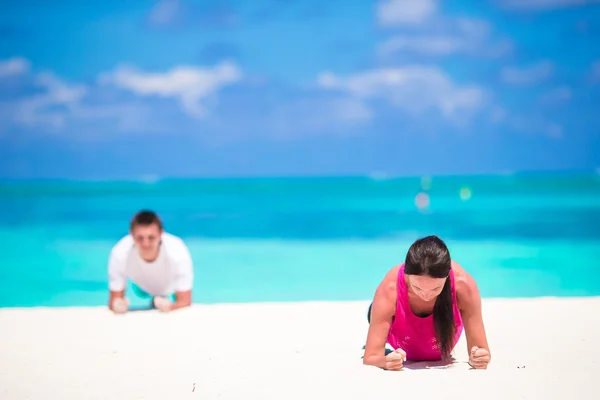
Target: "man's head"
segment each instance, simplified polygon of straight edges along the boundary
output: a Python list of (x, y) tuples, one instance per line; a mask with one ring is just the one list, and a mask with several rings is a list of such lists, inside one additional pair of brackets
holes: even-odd
[(142, 210), (135, 214), (130, 223), (130, 232), (139, 251), (141, 257), (147, 261), (153, 261), (158, 255), (161, 237), (163, 230), (162, 222), (155, 212), (147, 210)]

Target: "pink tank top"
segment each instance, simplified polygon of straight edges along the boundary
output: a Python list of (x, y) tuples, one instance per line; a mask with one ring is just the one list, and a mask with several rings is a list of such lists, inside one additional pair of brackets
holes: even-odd
[[(401, 348), (406, 352), (407, 360), (424, 361), (432, 361), (441, 359), (441, 354), (438, 348), (435, 333), (433, 313), (426, 317), (420, 317), (415, 314), (410, 307), (407, 288), (405, 280), (404, 267), (404, 263), (399, 267), (397, 286), (397, 294), (396, 311), (395, 316), (390, 328), (387, 341), (394, 349)], [(455, 282), (453, 270), (450, 270), (451, 289), (452, 293), (454, 317), (456, 329), (454, 345), (458, 342), (463, 329), (463, 321), (457, 304), (456, 297)]]

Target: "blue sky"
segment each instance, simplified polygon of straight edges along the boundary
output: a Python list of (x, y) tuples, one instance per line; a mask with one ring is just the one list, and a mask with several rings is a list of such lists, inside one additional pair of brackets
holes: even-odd
[(398, 0), (372, 1), (264, 0), (242, 1), (127, 1), (105, 0), (100, 2), (23, 0), (0, 2), (0, 177), (102, 179), (152, 176), (213, 176), (383, 174), (396, 175), (484, 173), (529, 170), (600, 169), (600, 2), (589, 0), (490, 0), (474, 1)]

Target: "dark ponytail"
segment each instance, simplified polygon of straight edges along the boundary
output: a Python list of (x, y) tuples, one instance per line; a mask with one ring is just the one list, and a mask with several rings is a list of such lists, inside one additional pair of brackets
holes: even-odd
[(407, 254), (405, 262), (405, 274), (412, 275), (429, 276), (435, 278), (447, 278), (443, 288), (434, 305), (433, 314), (434, 325), (436, 334), (437, 344), (443, 358), (448, 356), (451, 352), (454, 344), (455, 326), (451, 285), (449, 275), (451, 268), (451, 261), (449, 251), (444, 242), (436, 236), (428, 236), (418, 240), (411, 245)]
[(453, 303), (450, 279), (447, 279), (442, 291), (436, 300), (433, 312), (434, 325), (436, 333), (438, 347), (443, 357), (448, 356), (452, 350), (454, 342), (454, 337), (456, 328), (454, 318), (453, 307)]

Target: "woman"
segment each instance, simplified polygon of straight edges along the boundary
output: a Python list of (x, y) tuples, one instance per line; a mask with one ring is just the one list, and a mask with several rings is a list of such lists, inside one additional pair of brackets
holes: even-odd
[[(428, 236), (415, 241), (409, 249), (404, 263), (391, 269), (378, 287), (368, 313), (369, 327), (363, 363), (389, 370), (401, 370), (405, 360), (424, 361), (447, 359), (458, 341), (464, 326), (469, 354), (469, 362), (472, 367), (478, 369), (486, 369), (491, 358), (482, 317), (481, 298), (476, 282), (461, 266), (451, 260), (448, 248), (443, 241), (436, 236)], [(385, 350), (386, 341), (396, 350), (386, 355)]]

